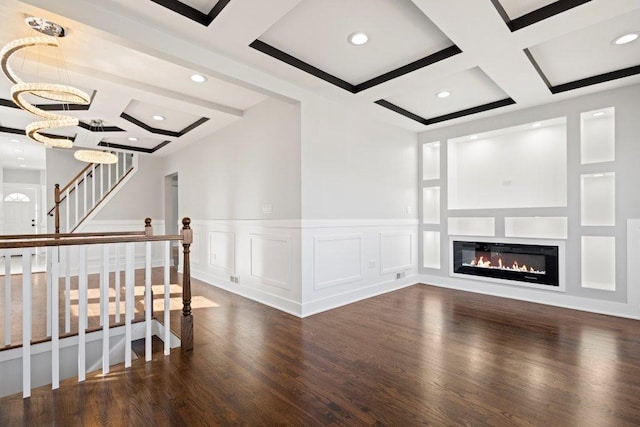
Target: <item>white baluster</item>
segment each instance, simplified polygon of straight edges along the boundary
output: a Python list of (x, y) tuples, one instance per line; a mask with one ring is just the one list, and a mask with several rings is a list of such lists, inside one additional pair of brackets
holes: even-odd
[(75, 198), (74, 196), (75, 210), (75, 214), (74, 227), (78, 224), (79, 220), (79, 203), (78, 196), (79, 198), (78, 184), (79, 180), (77, 179), (76, 178), (75, 184), (75, 188), (74, 192)]
[(52, 257), (51, 268), (51, 275), (52, 293), (53, 297), (51, 303), (51, 356), (52, 378), (52, 389), (58, 389), (60, 376), (59, 373), (59, 304), (59, 269), (58, 254), (59, 248), (53, 246), (50, 251)]
[(131, 353), (131, 344), (132, 338), (131, 323), (133, 315), (134, 281), (134, 243), (126, 243), (125, 250), (125, 368), (131, 367), (132, 354)]
[(164, 355), (170, 355), (170, 261), (171, 241), (166, 241), (164, 244)]
[(84, 175), (83, 190), (83, 215), (84, 217), (87, 213), (87, 195), (88, 179), (88, 175), (86, 171), (85, 171)]
[(145, 323), (146, 327), (145, 342), (145, 361), (152, 361), (152, 336), (151, 325), (153, 306), (151, 286), (151, 242), (146, 242), (145, 265)]
[(100, 200), (102, 200), (104, 195), (104, 166), (103, 164), (100, 168)]
[(23, 398), (31, 397), (31, 340), (32, 324), (31, 313), (32, 309), (31, 294), (31, 249), (27, 248), (22, 250), (22, 296), (23, 300), (22, 315), (22, 348), (23, 382)]
[(115, 323), (120, 323), (120, 303), (121, 305), (120, 296), (121, 289), (120, 276), (120, 258), (119, 253), (120, 249), (120, 245), (116, 243), (115, 248)]
[(5, 267), (5, 345), (11, 345), (11, 278), (11, 257), (8, 250), (4, 253)]
[(96, 200), (95, 202), (96, 196), (96, 180), (97, 182), (96, 173), (96, 164), (92, 164), (92, 202), (91, 206), (92, 208), (95, 206)]
[(102, 329), (103, 337), (103, 353), (102, 358), (103, 362), (102, 367), (102, 374), (109, 374), (109, 332), (110, 334), (109, 324), (109, 249), (108, 245), (103, 244), (103, 264), (102, 275), (105, 279), (101, 281), (101, 309), (102, 307), (101, 315), (103, 319), (103, 331)]
[(87, 326), (87, 265), (86, 246), (84, 245), (79, 247), (78, 262), (78, 278), (79, 288), (78, 297), (79, 301), (78, 320), (78, 381), (80, 382), (85, 381), (86, 377), (86, 335), (85, 337)]
[(70, 299), (70, 281), (71, 283), (70, 266), (71, 262), (70, 255), (70, 249), (69, 245), (64, 247), (64, 252), (65, 284), (65, 333), (70, 333), (71, 318)]
[(108, 168), (108, 185), (109, 191), (112, 187), (113, 189), (112, 174), (112, 165), (109, 165)]
[(66, 191), (66, 202), (65, 206), (66, 220), (66, 228), (65, 232), (69, 233), (71, 231), (70, 222), (70, 193), (68, 188)]
[[(108, 269), (105, 275), (105, 266), (108, 261), (105, 257), (104, 251), (102, 251), (100, 258), (100, 262), (99, 285), (99, 289), (102, 289), (105, 281), (108, 280)], [(104, 299), (99, 298), (99, 326), (103, 326), (104, 322), (103, 313), (103, 307), (105, 303)]]
[(52, 261), (53, 263), (52, 254), (52, 248), (48, 247), (46, 250), (47, 265), (46, 272), (46, 320), (45, 318), (46, 326), (46, 336), (49, 337), (51, 336), (51, 315), (50, 315), (52, 296), (52, 291), (51, 287), (52, 283)]

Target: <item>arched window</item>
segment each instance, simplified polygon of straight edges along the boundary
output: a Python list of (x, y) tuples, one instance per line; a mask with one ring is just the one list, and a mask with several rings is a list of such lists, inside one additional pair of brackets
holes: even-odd
[(26, 195), (22, 193), (9, 193), (4, 199), (5, 202), (30, 202), (30, 198)]

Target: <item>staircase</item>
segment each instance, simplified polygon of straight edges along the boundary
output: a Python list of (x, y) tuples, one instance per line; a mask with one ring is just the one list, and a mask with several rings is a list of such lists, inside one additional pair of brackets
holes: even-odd
[(68, 183), (62, 187), (56, 184), (54, 194), (54, 200), (55, 204), (47, 214), (54, 219), (55, 233), (71, 233), (79, 231), (80, 227), (97, 214), (115, 194), (138, 170), (138, 155), (133, 153), (113, 152), (119, 158), (116, 164), (100, 164), (90, 163), (84, 168)]

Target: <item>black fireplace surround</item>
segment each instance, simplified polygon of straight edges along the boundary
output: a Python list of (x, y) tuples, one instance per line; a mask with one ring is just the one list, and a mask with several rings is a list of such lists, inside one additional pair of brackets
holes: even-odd
[(555, 287), (559, 287), (559, 269), (558, 246), (549, 246), (525, 244), (481, 242), (453, 241), (453, 273), (539, 284)]

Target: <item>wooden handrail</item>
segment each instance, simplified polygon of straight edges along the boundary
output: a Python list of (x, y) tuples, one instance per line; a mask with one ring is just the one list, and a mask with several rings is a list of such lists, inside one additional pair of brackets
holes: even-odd
[(179, 241), (183, 240), (182, 235), (167, 235), (147, 236), (143, 235), (117, 235), (101, 237), (100, 236), (90, 237), (79, 237), (81, 238), (69, 237), (64, 239), (54, 238), (48, 238), (40, 240), (34, 239), (13, 241), (9, 242), (0, 242), (0, 249), (10, 249), (36, 247), (67, 246), (80, 245), (102, 244), (115, 243), (133, 243), (159, 241)]
[(79, 237), (109, 236), (126, 236), (145, 235), (145, 231), (131, 231), (129, 232), (100, 232), (78, 233), (63, 233), (33, 234), (11, 235), (0, 235), (0, 242), (6, 240), (26, 240), (33, 239), (56, 238)]
[[(94, 163), (89, 163), (73, 178), (60, 190), (62, 194), (63, 193), (82, 175), (88, 170), (94, 166)], [(95, 163), (95, 167), (96, 169), (101, 166), (98, 162), (96, 165)]]

